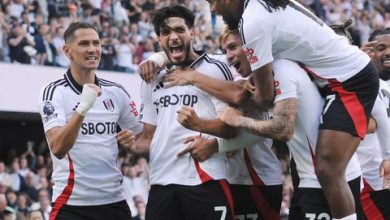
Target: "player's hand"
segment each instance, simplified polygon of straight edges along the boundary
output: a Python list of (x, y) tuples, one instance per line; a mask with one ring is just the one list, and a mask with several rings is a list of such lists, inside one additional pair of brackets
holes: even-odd
[(360, 49), (366, 53), (366, 54), (370, 56), (370, 58), (374, 58), (373, 57), (375, 53), (374, 52), (375, 47), (377, 43), (377, 41), (369, 41), (371, 42), (367, 42), (362, 45)]
[(142, 79), (143, 80), (148, 84), (152, 82), (156, 77), (161, 69), (162, 68), (158, 67), (156, 63), (147, 59), (139, 64), (139, 74)]
[(247, 80), (245, 81), (244, 81), (243, 85), (244, 89), (253, 95), (255, 92), (255, 86), (249, 81), (251, 80)]
[(197, 73), (196, 71), (190, 68), (177, 68), (168, 74), (164, 76), (163, 81), (168, 83), (168, 85), (166, 88), (174, 86), (182, 86), (192, 84), (192, 81)]
[(231, 107), (226, 107), (218, 111), (217, 117), (223, 121), (225, 123), (233, 127), (239, 127), (240, 123), (240, 119), (242, 116), (242, 114), (233, 108)]
[(102, 91), (97, 85), (90, 83), (86, 83), (85, 85), (84, 83), (83, 90), (81, 96), (81, 100), (76, 110), (80, 115), (85, 116), (85, 115), (92, 107), (96, 101), (97, 97), (101, 95)]
[(200, 136), (191, 136), (193, 137), (189, 137), (185, 140), (184, 144), (189, 144), (186, 148), (177, 154), (178, 158), (189, 152), (193, 159), (194, 159), (200, 162), (207, 160), (212, 154), (218, 151), (218, 147), (216, 143), (215, 145), (216, 140), (210, 140), (203, 138)]
[(195, 111), (192, 107), (186, 106), (182, 106), (182, 108), (176, 112), (178, 113), (177, 120), (183, 127), (193, 130), (198, 131), (198, 128), (200, 123), (200, 119)]
[(381, 164), (380, 167), (380, 176), (383, 177), (383, 187), (386, 189), (390, 189), (390, 160), (388, 160), (384, 159)]
[(122, 146), (127, 152), (131, 152), (135, 142), (135, 137), (133, 133), (129, 130), (123, 130), (118, 133), (117, 132), (116, 138), (120, 146)]

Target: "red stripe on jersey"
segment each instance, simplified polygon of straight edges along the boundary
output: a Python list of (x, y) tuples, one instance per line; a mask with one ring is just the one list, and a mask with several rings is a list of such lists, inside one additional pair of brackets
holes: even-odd
[(199, 162), (195, 160), (194, 161), (194, 162), (197, 172), (202, 183), (208, 182), (209, 181), (214, 179), (206, 173), (200, 166)]
[(261, 219), (274, 220), (280, 220), (280, 214), (270, 207), (268, 202), (264, 195), (261, 191), (259, 187), (260, 186), (256, 186), (252, 185), (248, 187), (250, 187), (251, 194), (257, 208), (261, 214), (263, 218)]
[(384, 220), (384, 217), (380, 210), (377, 208), (375, 204), (370, 195), (370, 192), (374, 191), (372, 188), (364, 178), (363, 177), (364, 187), (361, 193), (361, 201), (364, 213), (366, 215), (367, 219), (374, 220)]
[(224, 193), (227, 199), (229, 206), (230, 209), (232, 214), (232, 219), (235, 219), (234, 206), (234, 202), (233, 197), (230, 190), (229, 186), (226, 180), (220, 180), (218, 181), (221, 186)]
[(368, 124), (366, 115), (364, 109), (359, 100), (357, 96), (354, 92), (347, 91), (343, 88), (341, 83), (336, 81), (331, 81), (329, 86), (332, 90), (333, 91), (338, 93), (344, 105), (352, 119), (353, 122), (358, 136), (362, 139), (365, 137), (367, 130), (367, 124)]
[(311, 156), (314, 169), (315, 171), (316, 169), (316, 158), (311, 145), (308, 137), (306, 135), (307, 139), (308, 145), (310, 152)]
[(246, 165), (247, 168), (252, 181), (253, 181), (254, 185), (261, 186), (265, 185), (263, 181), (261, 179), (257, 174), (251, 162), (248, 152), (246, 148), (243, 149), (244, 158)]
[[(201, 179), (202, 184), (203, 183), (207, 182), (209, 181), (214, 179), (208, 175), (200, 166), (199, 162), (195, 160), (194, 159), (195, 166), (200, 179)], [(199, 133), (199, 137), (203, 136), (202, 135), (202, 133)]]
[(74, 179), (75, 175), (73, 165), (73, 163), (69, 153), (66, 155), (68, 156), (69, 164), (69, 171), (68, 182), (62, 193), (58, 196), (54, 203), (55, 203), (54, 206), (51, 211), (49, 220), (55, 220), (61, 208), (66, 204), (70, 197), (71, 196), (74, 185)]

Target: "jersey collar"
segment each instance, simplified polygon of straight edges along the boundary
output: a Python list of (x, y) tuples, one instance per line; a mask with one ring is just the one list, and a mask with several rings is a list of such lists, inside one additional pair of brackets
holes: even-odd
[[(195, 51), (199, 56), (196, 60), (183, 63), (183, 64), (179, 66), (182, 67), (187, 67), (192, 68), (206, 56), (206, 55), (205, 51)], [(167, 64), (166, 68), (168, 69), (166, 70), (171, 70), (171, 69), (174, 65), (173, 66), (170, 62), (169, 64)]]
[[(69, 68), (64, 76), (65, 80), (68, 81), (69, 84), (71, 89), (77, 94), (81, 94), (82, 92), (83, 87), (75, 81), (73, 77), (72, 76), (71, 71)], [(95, 74), (95, 84), (100, 87), (100, 85), (98, 77)]]

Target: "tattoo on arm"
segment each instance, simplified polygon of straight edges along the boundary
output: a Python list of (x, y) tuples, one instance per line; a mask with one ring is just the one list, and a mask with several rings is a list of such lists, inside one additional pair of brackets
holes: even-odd
[(276, 139), (282, 141), (286, 141), (290, 140), (293, 134), (295, 125), (296, 105), (296, 98), (289, 98), (275, 103), (273, 110), (273, 118), (269, 120), (257, 120), (250, 118), (242, 117), (240, 121), (240, 126), (246, 128), (250, 132), (260, 136)]

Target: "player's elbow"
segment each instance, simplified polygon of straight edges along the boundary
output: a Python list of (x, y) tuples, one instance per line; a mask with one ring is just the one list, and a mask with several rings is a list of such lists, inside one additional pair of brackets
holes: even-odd
[(293, 132), (287, 131), (280, 133), (278, 140), (282, 142), (286, 142), (290, 141), (293, 137)]
[(52, 148), (51, 151), (54, 156), (58, 159), (63, 159), (66, 155), (66, 153), (58, 149), (54, 148)]
[(261, 110), (266, 110), (272, 108), (273, 104), (273, 96), (272, 98), (270, 97), (255, 97), (254, 101), (258, 108), (263, 109)]

